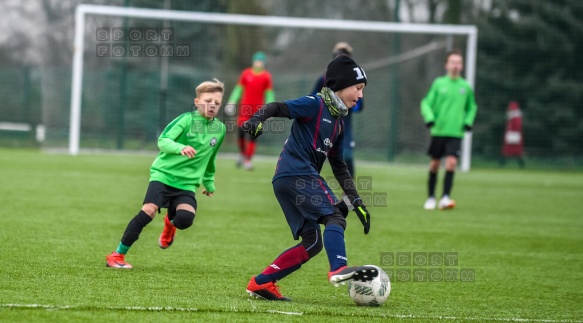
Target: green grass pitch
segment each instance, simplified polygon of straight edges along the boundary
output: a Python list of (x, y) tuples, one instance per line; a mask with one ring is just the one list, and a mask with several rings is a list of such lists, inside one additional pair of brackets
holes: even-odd
[(327, 259), (324, 252), (280, 283), (282, 292), (294, 300), (289, 303), (260, 301), (248, 298), (245, 288), (250, 276), (259, 272), (284, 249), (295, 244), (271, 188), (275, 159), (256, 162), (256, 169), (250, 172), (234, 168), (234, 160), (222, 157), (219, 161), (216, 178), (217, 192), (211, 199), (198, 193), (199, 208), (194, 226), (177, 234), (175, 244), (168, 250), (161, 250), (156, 243), (163, 224), (161, 215), (146, 228), (125, 259), (136, 268), (130, 271), (106, 268), (104, 259), (116, 246), (128, 222), (139, 210), (147, 184), (150, 165), (155, 155), (89, 155), (73, 156), (41, 153), (34, 151), (1, 149), (0, 154), (0, 215), (0, 322), (101, 322), (112, 320), (140, 322), (213, 321), (307, 321), (311, 322), (396, 321), (424, 322), (434, 320), (462, 322), (470, 321), (577, 322), (583, 318), (583, 173), (483, 169), (457, 174), (453, 193), (458, 205), (451, 211), (424, 211), (426, 167), (357, 163), (357, 175), (372, 178), (372, 193), (387, 193), (386, 206), (371, 206), (372, 232), (365, 236), (355, 214), (349, 215), (346, 236), (349, 264), (376, 264), (391, 272), (447, 268), (390, 263), (381, 257), (395, 253), (454, 252), (458, 257), (457, 270), (473, 270), (473, 281), (406, 282), (393, 275), (392, 291), (387, 303), (377, 308), (356, 307), (348, 296), (346, 287), (335, 288), (326, 281)]

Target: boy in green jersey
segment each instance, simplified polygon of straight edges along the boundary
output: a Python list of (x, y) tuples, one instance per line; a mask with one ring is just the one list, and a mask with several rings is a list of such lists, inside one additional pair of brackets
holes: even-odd
[[(463, 68), (463, 57), (459, 51), (452, 51), (447, 54), (445, 67), (447, 75), (436, 78), (426, 96), (421, 103), (421, 113), (425, 122), (431, 133), (431, 143), (427, 153), (431, 156), (428, 185), (428, 198), (424, 205), (425, 210), (433, 210), (438, 206), (440, 210), (452, 209), (456, 204), (450, 197), (454, 175), (460, 153), (462, 139), (465, 131), (471, 131), (477, 111), (477, 107), (472, 89), (466, 80), (461, 77), (461, 72)], [(438, 205), (435, 196), (435, 189), (440, 161), (445, 156), (445, 166), (446, 170), (443, 188), (443, 193)]]
[(166, 249), (172, 244), (177, 229), (184, 230), (192, 225), (197, 207), (195, 192), (202, 182), (204, 188), (202, 193), (210, 197), (215, 192), (214, 177), (216, 156), (226, 134), (226, 127), (222, 122), (215, 118), (220, 108), (224, 92), (224, 84), (215, 79), (200, 84), (196, 89), (195, 110), (181, 115), (168, 124), (158, 139), (158, 144), (160, 152), (150, 168), (150, 181), (141, 210), (129, 223), (116, 250), (106, 257), (106, 267), (131, 269), (133, 267), (125, 261), (125, 255), (134, 242), (138, 239), (143, 228), (152, 221), (159, 209), (166, 207), (168, 211), (164, 219), (164, 228), (159, 240), (159, 248)]

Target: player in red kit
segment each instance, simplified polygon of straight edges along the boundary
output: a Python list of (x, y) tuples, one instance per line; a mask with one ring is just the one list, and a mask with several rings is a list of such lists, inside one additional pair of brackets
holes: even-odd
[(240, 153), (240, 157), (236, 164), (239, 168), (242, 164), (245, 169), (249, 170), (253, 169), (252, 158), (255, 152), (256, 146), (255, 138), (241, 130), (241, 125), (252, 117), (254, 113), (260, 109), (265, 104), (275, 101), (271, 74), (265, 69), (266, 55), (262, 52), (256, 52), (252, 58), (252, 67), (243, 70), (237, 83), (228, 101), (229, 106), (239, 103), (237, 120), (238, 132), (238, 145)]
[(525, 164), (523, 156), (523, 149), (524, 143), (523, 139), (522, 118), (522, 114), (518, 102), (511, 101), (508, 106), (506, 129), (504, 135), (504, 144), (502, 150), (502, 157), (500, 160), (500, 166), (505, 166), (506, 160), (508, 158), (517, 158), (518, 164), (521, 168), (524, 168)]

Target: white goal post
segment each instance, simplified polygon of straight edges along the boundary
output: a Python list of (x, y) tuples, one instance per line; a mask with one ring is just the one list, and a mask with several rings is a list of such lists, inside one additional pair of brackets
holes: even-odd
[[(204, 23), (211, 23), (243, 25), (300, 28), (308, 26), (315, 29), (405, 33), (455, 35), (467, 36), (465, 73), (466, 79), (473, 88), (474, 86), (476, 65), (477, 43), (477, 30), (476, 26), (458, 25), (418, 24), (366, 21), (300, 18), (216, 13), (122, 7), (81, 4), (77, 6), (75, 16), (75, 26), (74, 49), (72, 71), (72, 86), (70, 116), (69, 145), (69, 153), (75, 155), (79, 153), (81, 120), (81, 98), (82, 94), (85, 21), (86, 15), (98, 15), (165, 20), (194, 21)], [(472, 135), (467, 131), (463, 140), (460, 167), (462, 171), (469, 171), (470, 167)]]

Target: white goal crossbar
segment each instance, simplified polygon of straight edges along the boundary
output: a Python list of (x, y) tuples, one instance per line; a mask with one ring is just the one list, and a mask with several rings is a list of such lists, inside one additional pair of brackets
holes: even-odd
[[(92, 5), (82, 4), (77, 6), (75, 16), (75, 27), (74, 48), (72, 72), (72, 86), (70, 116), (69, 153), (73, 155), (79, 154), (81, 118), (81, 102), (85, 24), (85, 16), (90, 15), (100, 15), (165, 20), (194, 21), (204, 23), (210, 23), (297, 28), (309, 27), (315, 29), (386, 32), (428, 34), (457, 35), (464, 35), (468, 37), (466, 52), (466, 80), (474, 87), (477, 47), (477, 30), (476, 26), (454, 25), (419, 24), (366, 21), (321, 19), (232, 14), (153, 9)], [(470, 170), (471, 148), (471, 133), (466, 133), (463, 143), (460, 169), (463, 171)]]

